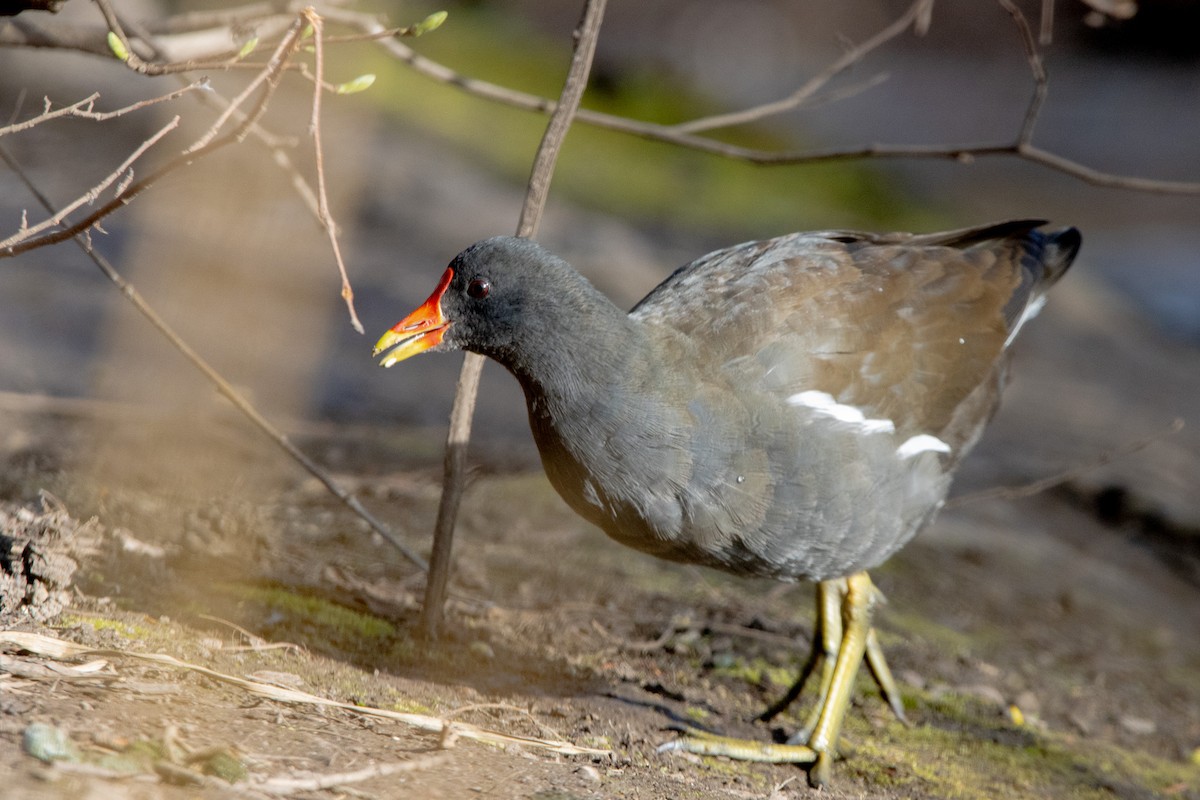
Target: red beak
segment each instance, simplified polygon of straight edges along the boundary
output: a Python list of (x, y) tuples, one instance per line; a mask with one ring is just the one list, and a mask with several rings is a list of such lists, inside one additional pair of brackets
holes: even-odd
[(377, 342), (373, 352), (374, 357), (387, 353), (380, 366), (387, 367), (432, 348), (441, 343), (445, 333), (451, 324), (442, 314), (441, 300), (449, 286), (454, 274), (452, 268), (447, 268), (436, 289), (423, 304), (385, 333)]

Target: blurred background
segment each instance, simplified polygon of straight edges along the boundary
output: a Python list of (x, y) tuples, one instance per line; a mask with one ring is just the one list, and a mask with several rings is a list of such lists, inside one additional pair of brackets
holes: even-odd
[[(329, 48), (327, 74), (334, 83), (368, 71), (379, 78), (367, 93), (326, 99), (322, 120), (331, 200), (367, 336), (350, 329), (326, 237), (263, 147), (248, 139), (176, 173), (103, 222), (91, 240), (197, 350), (326, 465), (363, 474), (437, 463), (461, 356), (429, 355), (384, 372), (369, 357), (374, 338), (426, 297), (450, 257), (477, 238), (513, 231), (544, 117), (488, 102), (418, 75), (368, 42)], [(1178, 417), (1192, 424), (1129, 459), (1088, 472), (1097, 492), (1116, 485), (1179, 528), (1195, 531), (1200, 370), (1200, 197), (1104, 188), (1008, 156), (975, 160), (866, 160), (761, 168), (576, 124), (562, 155), (540, 237), (628, 307), (675, 267), (720, 245), (797, 230), (832, 228), (935, 230), (1016, 217), (1039, 217), (1082, 228), (1085, 245), (1075, 270), (1019, 347), (1017, 380), (989, 441), (963, 478), (967, 487), (1026, 481), (1082, 465), (1166, 429)], [(252, 497), (297, 479), (297, 470), (236, 415), (70, 242), (0, 262), (0, 443), (10, 454), (32, 446), (28, 409), (53, 399), (58, 436), (80, 436), (69, 458), (80, 480)], [(895, 1), (718, 0), (614, 2), (607, 12), (586, 107), (667, 123), (779, 99), (899, 16), (908, 5)], [(1103, 15), (1100, 2), (1055, 2), (1052, 41), (1044, 50), (1050, 90), (1033, 138), (1036, 145), (1104, 172), (1164, 180), (1200, 182), (1200, 4), (1183, 0), (1147, 0), (1126, 20)], [(960, 144), (1013, 140), (1034, 87), (1017, 28), (998, 3), (939, 3), (926, 35), (902, 34), (832, 81), (809, 106), (715, 136), (768, 149), (821, 148), (884, 143)], [(509, 1), (387, 5), (393, 24), (409, 24), (440, 8), (451, 12), (443, 28), (406, 44), (465, 75), (553, 98), (562, 87), (577, 4)], [(175, 113), (182, 125), (135, 168), (135, 175), (182, 149), (211, 124), (215, 114), (187, 97), (108, 121), (61, 119), (0, 140), (58, 205), (79, 196)], [(113, 108), (175, 88), (172, 78), (143, 78), (109, 58), (53, 50), (0, 47), (0, 112), (16, 121), (36, 114), (44, 96), (58, 106), (100, 91), (99, 109)], [(487, 366), (471, 457), (479, 469), (537, 468), (519, 389), (499, 368)], [(289, 74), (264, 121), (273, 132), (295, 138), (294, 160), (312, 180), (308, 82)], [(0, 234), (43, 216), (14, 174), (0, 169)], [(18, 19), (44, 27), (102, 23), (94, 5), (70, 0), (58, 15), (27, 11)], [(118, 3), (126, 17), (149, 20), (210, 4)], [(246, 73), (212, 73), (213, 83), (230, 97), (246, 84)], [(1018, 2), (1036, 32), (1042, 3)]]

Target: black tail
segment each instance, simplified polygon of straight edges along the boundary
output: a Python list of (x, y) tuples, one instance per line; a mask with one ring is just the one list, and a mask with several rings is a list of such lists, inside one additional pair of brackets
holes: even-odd
[(1081, 246), (1081, 235), (1077, 228), (1067, 227), (1051, 231), (1044, 231), (1033, 228), (1027, 229), (1020, 238), (1022, 275), (1020, 283), (1003, 310), (1009, 333), (1007, 344), (1011, 342), (1024, 323), (1037, 314), (1044, 302), (1046, 292), (1068, 271)]
[(1043, 273), (1039, 282), (1043, 292), (1060, 279), (1072, 264), (1080, 248), (1082, 239), (1079, 231), (1072, 226), (1048, 232), (1032, 231), (1029, 237), (1040, 244), (1040, 261)]

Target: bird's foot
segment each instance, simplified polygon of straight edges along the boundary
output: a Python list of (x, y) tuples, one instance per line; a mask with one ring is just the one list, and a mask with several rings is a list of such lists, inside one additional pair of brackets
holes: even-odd
[[(851, 579), (867, 585), (857, 587), (858, 600), (870, 603), (872, 607), (867, 609), (868, 619), (875, 605), (885, 602), (883, 596), (870, 581), (865, 572), (849, 577), (821, 582), (817, 586), (817, 614), (811, 651), (798, 679), (783, 697), (764, 711), (757, 719), (769, 722), (799, 698), (812, 675), (819, 669), (821, 674), (816, 705), (807, 723), (791, 740), (805, 742), (814, 727), (829, 694), (835, 664), (847, 634), (844, 624)], [(899, 690), (888, 665), (874, 627), (868, 624), (865, 647), (865, 661), (884, 699), (899, 720), (908, 725)]]
[(814, 647), (798, 681), (783, 702), (767, 712), (772, 716), (797, 697), (808, 678), (819, 668), (821, 674), (816, 708), (803, 728), (784, 745), (728, 738), (698, 731), (688, 731), (684, 737), (661, 747), (659, 751), (683, 751), (704, 755), (720, 755), (739, 760), (809, 764), (809, 783), (818, 787), (828, 781), (843, 721), (859, 666), (865, 660), (893, 711), (904, 721), (903, 709), (898, 689), (885, 660), (871, 623), (872, 613), (883, 597), (864, 571), (844, 578), (821, 582), (817, 588), (818, 618)]

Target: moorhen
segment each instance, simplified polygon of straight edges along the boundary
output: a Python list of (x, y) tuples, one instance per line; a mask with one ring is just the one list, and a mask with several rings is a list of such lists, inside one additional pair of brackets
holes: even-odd
[(1010, 343), (1072, 261), (1082, 241), (1077, 229), (1043, 230), (1043, 221), (1023, 220), (928, 235), (843, 232), (797, 233), (717, 250), (678, 269), (626, 315), (570, 266), (531, 240), (501, 236), (481, 241), (454, 257), (429, 300), (383, 335), (374, 349), (385, 367), (427, 350), (465, 349), (490, 357), (511, 371), (524, 390), (530, 424), (549, 482), (575, 511), (624, 544), (666, 559), (709, 566), (739, 575), (818, 581), (817, 626), (812, 653), (791, 697), (819, 664), (821, 677), (816, 710), (803, 730), (785, 745), (762, 744), (693, 733), (665, 747), (758, 760), (807, 762), (814, 786), (827, 779), (854, 679), (864, 656), (891, 707), (903, 717), (901, 701), (870, 622), (881, 595), (866, 574), (913, 538), (943, 504), (955, 466), (977, 440), (997, 405)]

